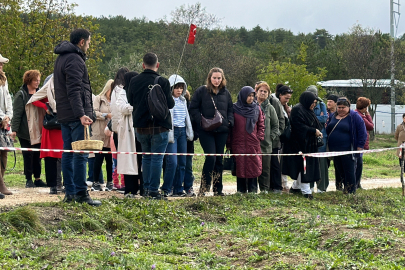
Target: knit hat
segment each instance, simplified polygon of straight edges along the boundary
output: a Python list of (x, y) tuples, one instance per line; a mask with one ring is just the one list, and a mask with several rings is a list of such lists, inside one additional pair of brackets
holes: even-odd
[(318, 93), (318, 90), (316, 86), (315, 85), (311, 85), (309, 86), (308, 86), (306, 90), (307, 92), (311, 92), (315, 94), (317, 97)]
[(315, 85), (311, 85), (307, 87), (306, 92), (310, 92), (314, 94), (315, 95), (317, 100), (320, 101), (321, 101), (323, 100), (319, 98), (318, 95), (318, 90), (316, 86)]
[(338, 96), (332, 94), (328, 96), (327, 99), (328, 100), (332, 100), (336, 103), (338, 99)]
[(0, 62), (3, 63), (8, 63), (9, 61), (9, 59), (4, 57), (0, 54)]

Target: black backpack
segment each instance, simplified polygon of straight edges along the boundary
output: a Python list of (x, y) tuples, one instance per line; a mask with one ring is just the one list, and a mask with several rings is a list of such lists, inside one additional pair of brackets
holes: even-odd
[(169, 113), (169, 109), (168, 109), (166, 97), (161, 86), (158, 83), (160, 76), (157, 76), (154, 81), (154, 85), (149, 85), (149, 90), (147, 99), (149, 111), (152, 117), (152, 119), (163, 120), (167, 117)]

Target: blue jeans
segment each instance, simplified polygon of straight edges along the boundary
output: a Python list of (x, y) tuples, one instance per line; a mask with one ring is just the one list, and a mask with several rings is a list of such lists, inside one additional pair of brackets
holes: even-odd
[[(93, 174), (94, 168), (93, 170), (94, 165), (95, 157), (91, 158), (88, 158), (88, 176), (87, 181), (93, 182)], [(99, 181), (103, 182), (103, 172), (101, 169), (99, 176)]]
[[(174, 187), (173, 191), (175, 195), (176, 194), (182, 192), (183, 185), (185, 173), (186, 161), (186, 156), (167, 155), (165, 156), (166, 162), (164, 177), (164, 182), (162, 188), (163, 191), (169, 193), (173, 185)], [(174, 143), (168, 143), (166, 150), (166, 153), (187, 153), (186, 127), (174, 127)]]
[[(64, 153), (62, 155), (62, 170), (65, 187), (67, 195), (73, 195), (79, 192), (87, 190), (86, 179), (86, 169), (88, 154)], [(73, 142), (84, 139), (84, 127), (79, 120), (74, 122), (64, 123), (61, 124), (62, 137), (64, 142), (63, 149), (65, 150), (72, 150), (71, 143)]]
[[(152, 193), (158, 193), (162, 168), (163, 159), (164, 155), (151, 155), (147, 154), (142, 156), (143, 179), (144, 191), (145, 195)], [(156, 134), (142, 134), (136, 133), (137, 139), (141, 144), (142, 148), (142, 152), (157, 153), (164, 153), (166, 149), (168, 142), (168, 132), (164, 132)]]

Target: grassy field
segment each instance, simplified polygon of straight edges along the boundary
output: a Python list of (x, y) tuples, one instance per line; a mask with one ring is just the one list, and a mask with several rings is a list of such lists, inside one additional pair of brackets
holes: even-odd
[[(222, 197), (191, 198), (173, 201), (158, 201), (115, 198), (103, 201), (103, 206), (96, 208), (77, 204), (51, 203), (32, 204), (21, 207), (3, 207), (0, 212), (0, 269), (218, 269), (405, 269), (405, 227), (404, 222), (405, 202), (400, 189), (359, 190), (356, 195), (344, 195), (340, 192), (329, 192), (315, 195), (315, 200), (309, 200), (297, 195), (256, 194), (242, 195), (238, 194)], [(385, 177), (398, 177), (398, 162), (394, 152), (365, 155), (365, 167), (370, 177), (382, 177), (381, 171), (387, 170)], [(10, 186), (23, 186), (22, 160), (19, 155), (15, 173), (6, 175)], [(396, 143), (388, 136), (378, 136), (376, 141), (371, 144), (372, 148), (392, 147)], [(200, 171), (203, 161), (198, 159), (195, 163), (196, 174)], [(13, 158), (10, 153), (9, 167)]]
[(155, 269), (223, 269), (405, 269), (405, 233), (404, 216), (405, 202), (398, 189), (379, 189), (374, 190), (360, 190), (355, 196), (334, 192), (319, 194), (311, 201), (297, 195), (263, 195), (233, 195), (222, 197), (193, 198), (168, 202), (130, 199), (111, 199), (103, 202), (102, 207), (94, 208), (84, 205), (56, 203), (37, 204), (11, 209), (4, 209), (0, 217), (0, 269)]

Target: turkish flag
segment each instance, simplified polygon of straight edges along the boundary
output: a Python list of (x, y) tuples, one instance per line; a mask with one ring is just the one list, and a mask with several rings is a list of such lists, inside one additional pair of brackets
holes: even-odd
[(190, 44), (194, 44), (195, 40), (196, 32), (196, 27), (197, 29), (196, 25), (192, 24), (190, 26), (190, 30), (188, 39), (188, 43)]

